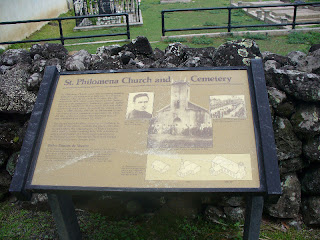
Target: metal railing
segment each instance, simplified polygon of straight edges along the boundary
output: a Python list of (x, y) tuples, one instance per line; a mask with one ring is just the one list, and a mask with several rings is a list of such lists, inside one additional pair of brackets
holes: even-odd
[[(29, 43), (33, 42), (48, 41), (55, 41), (60, 40), (63, 45), (65, 40), (75, 39), (90, 38), (98, 37), (113, 36), (117, 36), (126, 35), (128, 40), (129, 38), (130, 40), (130, 33), (129, 18), (128, 13), (118, 13), (114, 14), (110, 14), (88, 15), (82, 16), (68, 17), (56, 18), (42, 19), (30, 20), (18, 21), (4, 22), (0, 22), (0, 25), (19, 24), (25, 24), (30, 23), (39, 22), (58, 21), (60, 37), (58, 38), (54, 38), (38, 39), (32, 40), (12, 41), (0, 42), (0, 45), (3, 44)], [(126, 32), (120, 33), (103, 34), (93, 35), (76, 36), (68, 37), (64, 37), (63, 32), (62, 25), (62, 21), (66, 20), (77, 19), (91, 18), (102, 17), (112, 17), (114, 16), (125, 16), (126, 20)]]
[[(162, 36), (165, 36), (165, 32), (182, 31), (207, 30), (218, 29), (227, 29), (229, 33), (232, 29), (243, 28), (271, 27), (276, 27), (292, 25), (292, 29), (295, 29), (296, 25), (303, 25), (320, 24), (320, 21), (306, 22), (296, 22), (297, 14), (297, 8), (303, 6), (313, 6), (320, 7), (320, 2), (316, 2), (314, 3), (303, 3), (281, 4), (264, 5), (250, 6), (230, 6), (226, 7), (204, 8), (180, 9), (165, 10), (161, 11), (162, 23)], [(228, 10), (228, 21), (227, 26), (214, 26), (210, 27), (188, 28), (165, 29), (165, 16), (164, 18), (165, 13), (177, 12), (198, 11), (206, 11), (209, 10)], [(250, 25), (232, 25), (231, 20), (232, 10), (237, 9), (258, 9), (265, 7), (271, 8), (284, 7), (293, 7), (293, 19), (291, 23), (281, 23)]]

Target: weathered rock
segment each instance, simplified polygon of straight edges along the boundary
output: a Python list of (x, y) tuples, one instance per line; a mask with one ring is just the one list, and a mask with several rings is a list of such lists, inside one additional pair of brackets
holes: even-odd
[(159, 60), (155, 61), (152, 65), (151, 63), (150, 68), (176, 68), (177, 66), (175, 64), (168, 62), (164, 60)]
[(320, 44), (315, 44), (311, 46), (309, 50), (309, 54), (310, 53), (319, 49), (320, 49)]
[(282, 177), (281, 182), (281, 186), (283, 193), (276, 204), (266, 204), (266, 209), (269, 215), (273, 217), (282, 218), (293, 218), (297, 217), (299, 212), (301, 201), (301, 186), (296, 174), (292, 173)]
[(64, 61), (58, 58), (53, 58), (49, 59), (47, 62), (46, 60), (46, 65), (44, 66), (55, 66), (59, 72), (63, 70), (64, 70)]
[(320, 84), (320, 76), (315, 74), (302, 72), (294, 70), (290, 70), (274, 69), (273, 74), (273, 78), (279, 89), (296, 98), (305, 101), (320, 101), (320, 96), (319, 92)]
[(207, 47), (203, 48), (190, 48), (184, 49), (185, 59), (186, 57), (186, 59), (194, 56), (202, 58), (211, 58), (211, 60), (214, 56), (215, 52), (216, 49), (213, 47)]
[(30, 49), (30, 53), (32, 58), (37, 54), (41, 56), (46, 59), (56, 58), (64, 60), (67, 58), (68, 54), (68, 52), (62, 44), (50, 43), (46, 43), (42, 45), (40, 44), (36, 44), (32, 45)]
[(264, 61), (264, 65), (265, 75), (266, 85), (270, 87), (277, 87), (277, 85), (273, 76), (273, 73), (275, 69), (279, 69), (281, 67), (280, 63), (279, 63), (274, 60), (269, 60), (265, 62)]
[(320, 225), (320, 197), (308, 197), (302, 201), (302, 211), (304, 223), (308, 225)]
[(214, 55), (215, 48), (213, 47), (210, 47), (206, 48), (185, 48), (183, 51), (183, 57), (182, 61), (185, 61), (179, 65), (182, 67), (208, 67), (213, 65), (213, 61), (212, 59)]
[(206, 209), (204, 214), (206, 219), (212, 222), (218, 222), (222, 219), (226, 219), (226, 216), (223, 210), (223, 209), (216, 207), (212, 206), (208, 206)]
[(320, 107), (317, 106), (313, 104), (303, 104), (299, 105), (296, 111), (292, 116), (290, 120), (293, 126), (294, 130), (298, 135), (301, 138), (305, 138), (312, 137), (316, 135), (320, 134)]
[(320, 49), (318, 49), (314, 51), (309, 53), (305, 59), (306, 63), (302, 66), (297, 68), (301, 71), (304, 71), (310, 73), (314, 73), (319, 75), (320, 73)]
[(290, 118), (295, 111), (295, 106), (293, 102), (291, 101), (287, 101), (285, 102), (280, 104), (275, 110), (276, 114), (281, 117), (288, 118)]
[(146, 37), (142, 36), (138, 36), (136, 39), (132, 40), (132, 42), (123, 46), (122, 47), (123, 50), (132, 52), (133, 54), (138, 55), (150, 56), (153, 54), (153, 50), (148, 39)]
[[(31, 72), (36, 73), (41, 73), (44, 71), (45, 67), (50, 66), (56, 66), (57, 70), (60, 71), (64, 70), (64, 63), (65, 61), (58, 58), (46, 59), (40, 56), (40, 57), (34, 60), (32, 64), (32, 67)], [(38, 53), (37, 56), (39, 56)]]
[(42, 80), (42, 75), (39, 73), (35, 73), (30, 76), (30, 77), (27, 81), (27, 90), (31, 91), (34, 90), (38, 90), (40, 86), (40, 84)]
[(300, 51), (292, 51), (294, 52), (290, 52), (287, 56), (289, 60), (289, 62), (291, 65), (299, 67), (304, 66), (307, 64), (306, 61), (306, 56), (308, 56), (304, 53)]
[(250, 64), (250, 59), (257, 58), (261, 58), (261, 54), (259, 48), (256, 43), (252, 40), (246, 39), (242, 40), (231, 41), (221, 45), (216, 50), (214, 54), (213, 61), (214, 66), (249, 66)]
[(4, 199), (8, 194), (9, 193), (9, 189), (11, 181), (11, 176), (5, 170), (1, 170), (0, 173), (0, 201)]
[(267, 87), (268, 96), (269, 102), (272, 106), (272, 107), (276, 109), (280, 104), (284, 103), (287, 99), (287, 97), (285, 93), (273, 87)]
[(320, 137), (319, 135), (313, 138), (308, 140), (303, 146), (303, 151), (304, 155), (308, 158), (309, 161), (320, 162)]
[(80, 50), (74, 54), (66, 60), (66, 69), (70, 71), (81, 71), (88, 70), (91, 62), (91, 54), (89, 53), (85, 50)]
[(227, 218), (234, 222), (244, 221), (245, 217), (245, 208), (241, 207), (224, 207), (224, 211)]
[(117, 55), (121, 50), (122, 49), (120, 45), (117, 44), (117, 45), (104, 46), (97, 48), (96, 54), (101, 57), (101, 58), (106, 59), (114, 55)]
[(274, 133), (277, 151), (277, 155), (279, 160), (283, 160), (292, 158), (300, 156), (302, 152), (302, 143), (297, 137), (293, 131), (292, 125), (288, 119), (279, 117), (275, 117), (274, 123), (273, 128), (274, 126)]
[(244, 206), (245, 204), (245, 202), (244, 197), (240, 196), (233, 196), (229, 197), (227, 196), (223, 196), (221, 200), (220, 200), (218, 204), (221, 206), (230, 207), (235, 207)]
[(30, 54), (27, 50), (21, 49), (9, 49), (2, 54), (0, 58), (0, 65), (12, 66), (18, 63), (31, 63), (32, 60)]
[(171, 64), (175, 67), (176, 67), (183, 63), (184, 53), (185, 55), (184, 50), (188, 48), (189, 47), (180, 43), (171, 43), (173, 44), (169, 44), (167, 48), (165, 50), (165, 56), (163, 61), (161, 61), (161, 65), (157, 67), (169, 67), (171, 66), (167, 64)]
[(95, 70), (101, 70), (116, 69), (120, 69), (122, 68), (122, 64), (121, 63), (120, 58), (117, 54), (117, 56), (111, 56), (110, 58), (104, 59), (100, 57), (97, 55), (93, 55), (91, 63), (90, 69)]
[(27, 64), (17, 64), (11, 69), (7, 71), (4, 75), (0, 76), (0, 112), (7, 113), (16, 113), (23, 114), (30, 113), (33, 109), (34, 104), (36, 99), (36, 95), (34, 93), (27, 91), (27, 80), (30, 75), (28, 72), (31, 66)]
[(35, 73), (38, 72), (39, 72), (39, 73), (44, 71), (44, 68), (45, 70), (47, 60), (46, 60), (42, 58), (34, 60), (32, 64), (32, 68), (31, 71)]
[(19, 123), (15, 122), (0, 122), (0, 147), (6, 149), (17, 150), (21, 147), (22, 143), (20, 137), (23, 137), (21, 133), (21, 129), (22, 129)]
[(268, 55), (273, 54), (273, 53), (269, 51), (265, 51), (261, 53), (261, 54), (263, 61)]
[(306, 167), (306, 163), (300, 158), (293, 158), (291, 159), (283, 160), (279, 162), (279, 166), (280, 174), (282, 175), (287, 173), (300, 171), (302, 169)]
[(165, 55), (166, 57), (172, 55), (181, 58), (184, 56), (185, 52), (185, 50), (189, 48), (188, 46), (178, 42), (179, 43), (172, 43), (167, 46), (165, 50)]
[(194, 58), (190, 58), (183, 63), (182, 62), (181, 67), (198, 67), (202, 66), (200, 57), (192, 57)]
[(125, 64), (125, 65), (129, 63), (131, 59), (132, 60), (135, 59), (135, 55), (133, 53), (128, 51), (125, 51), (121, 53), (121, 57), (120, 57), (123, 64)]
[(268, 60), (264, 62), (264, 68), (265, 72), (272, 72), (273, 74), (274, 69), (279, 69), (281, 66), (281, 64), (274, 60)]
[(34, 205), (45, 203), (49, 202), (48, 201), (48, 197), (46, 193), (33, 193), (30, 201), (31, 204)]
[(9, 159), (7, 163), (6, 168), (7, 172), (11, 175), (9, 176), (13, 176), (15, 171), (16, 164), (17, 164), (20, 153), (21, 152), (16, 152), (12, 154)]
[(289, 61), (289, 58), (287, 57), (272, 53), (269, 52), (268, 54), (264, 54), (263, 60), (265, 61), (272, 60), (273, 60), (280, 64), (281, 66), (288, 65)]
[(155, 60), (162, 59), (163, 58), (165, 54), (164, 51), (160, 50), (159, 48), (155, 48), (153, 53)]
[(12, 66), (0, 65), (0, 74), (5, 74), (6, 71), (11, 69)]
[(302, 191), (307, 194), (314, 195), (320, 195), (320, 167), (317, 167), (315, 166), (311, 169), (310, 169), (307, 171), (302, 179)]
[[(5, 165), (9, 156), (5, 151), (0, 149), (0, 168)], [(1, 136), (0, 139), (1, 141)]]

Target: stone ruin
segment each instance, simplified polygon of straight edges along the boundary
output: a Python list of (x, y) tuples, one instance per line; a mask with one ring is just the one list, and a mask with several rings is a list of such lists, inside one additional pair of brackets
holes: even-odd
[[(143, 24), (141, 11), (140, 8), (140, 0), (73, 0), (75, 16), (95, 15), (102, 14), (129, 13), (129, 21), (130, 25), (139, 25)], [(85, 30), (104, 27), (120, 26), (126, 24), (126, 18), (123, 16), (113, 16), (109, 17), (98, 17), (97, 19), (91, 18), (84, 18), (76, 19), (76, 26), (74, 30)]]
[[(320, 44), (312, 46), (308, 53), (295, 51), (283, 56), (269, 52), (261, 52), (255, 42), (251, 40), (240, 40), (227, 42), (216, 48), (212, 47), (202, 48), (191, 48), (180, 43), (169, 44), (165, 51), (158, 49), (152, 49), (148, 40), (144, 37), (139, 37), (132, 42), (123, 46), (116, 45), (98, 47), (96, 54), (90, 54), (85, 50), (81, 50), (71, 55), (61, 44), (34, 44), (29, 51), (22, 49), (10, 49), (3, 53), (0, 57), (0, 201), (10, 197), (8, 190), (18, 157), (26, 129), (37, 95), (45, 67), (53, 64), (61, 71), (75, 71), (121, 69), (196, 67), (241, 66), (250, 65), (250, 58), (262, 58), (264, 66), (276, 144), (281, 177), (282, 195), (276, 203), (266, 202), (264, 214), (278, 219), (298, 228), (302, 225), (301, 218), (305, 224), (313, 226), (320, 226), (320, 69)], [(191, 217), (203, 214), (210, 220), (215, 221), (222, 218), (226, 218), (236, 221), (244, 219), (244, 198), (236, 195), (222, 196), (210, 193), (161, 193), (139, 194), (132, 193), (121, 195), (115, 193), (90, 198), (91, 207), (96, 203), (100, 206), (107, 206), (111, 209), (118, 209), (120, 213), (133, 215), (168, 208), (178, 214)], [(34, 194), (31, 203), (45, 201), (45, 194)], [(12, 195), (10, 201), (20, 203)], [(78, 197), (78, 203), (82, 197)]]

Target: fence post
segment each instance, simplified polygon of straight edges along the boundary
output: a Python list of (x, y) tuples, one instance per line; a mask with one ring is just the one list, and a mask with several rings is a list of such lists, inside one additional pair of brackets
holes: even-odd
[(62, 45), (64, 45), (64, 40), (62, 26), (61, 19), (59, 19), (58, 22), (59, 24), (60, 38)]
[(125, 15), (126, 19), (127, 33), (127, 37), (129, 41), (130, 39), (130, 33), (129, 22), (129, 18), (128, 14)]
[(228, 32), (231, 32), (231, 9), (232, 8), (228, 7)]
[(162, 25), (162, 36), (165, 36), (165, 26), (164, 23), (165, 25), (164, 20), (164, 13), (165, 12), (161, 11)]
[(295, 5), (294, 6), (294, 12), (292, 25), (292, 29), (295, 29), (296, 22), (297, 8), (299, 6)]

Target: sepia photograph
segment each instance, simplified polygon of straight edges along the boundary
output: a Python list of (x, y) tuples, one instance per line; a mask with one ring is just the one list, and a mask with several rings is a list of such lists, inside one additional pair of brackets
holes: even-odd
[(148, 148), (196, 148), (198, 147), (209, 148), (213, 146), (212, 121), (208, 110), (191, 102), (190, 99), (190, 86), (188, 82), (184, 81), (176, 81), (171, 84), (171, 98), (166, 106), (156, 112), (150, 122), (148, 133)]
[(210, 114), (213, 120), (214, 119), (247, 119), (246, 112), (244, 95), (218, 95), (216, 96), (210, 96)]
[(153, 107), (154, 93), (152, 92), (137, 92), (135, 93), (129, 93), (128, 98), (127, 111), (126, 115), (126, 119), (148, 119), (152, 118)]

